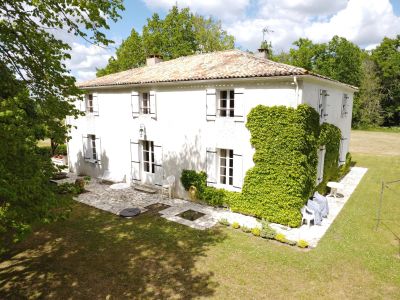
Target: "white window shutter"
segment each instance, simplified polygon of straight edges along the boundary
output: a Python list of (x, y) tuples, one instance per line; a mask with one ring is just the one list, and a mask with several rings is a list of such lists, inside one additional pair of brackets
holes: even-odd
[(346, 117), (347, 113), (348, 100), (348, 96), (347, 94), (343, 94), (342, 102), (341, 117)]
[(234, 153), (233, 158), (233, 187), (239, 189), (241, 189), (243, 184), (243, 156), (239, 154)]
[(322, 182), (323, 178), (324, 165), (325, 153), (325, 146), (323, 146), (319, 148), (318, 153), (318, 157), (317, 174), (317, 185)]
[(240, 122), (244, 122), (245, 116), (245, 102), (244, 100), (245, 96), (244, 92), (244, 88), (235, 88), (234, 91), (234, 113), (235, 121)]
[(131, 176), (132, 180), (137, 181), (141, 181), (140, 172), (140, 155), (139, 150), (140, 152), (138, 141), (130, 141), (131, 159)]
[(208, 148), (206, 154), (206, 158), (207, 178), (207, 184), (211, 186), (217, 184), (217, 152), (215, 148)]
[(139, 93), (135, 91), (132, 91), (131, 94), (131, 98), (132, 116), (134, 118), (138, 118), (139, 116), (140, 111), (139, 98)]
[(161, 186), (164, 178), (162, 162), (163, 162), (163, 157), (162, 146), (156, 145), (154, 145), (154, 153), (155, 173), (155, 184)]
[(152, 118), (156, 119), (157, 117), (157, 112), (156, 97), (156, 93), (155, 91), (151, 91), (149, 92), (150, 108), (150, 114)]
[(101, 140), (98, 136), (96, 139), (95, 137), (95, 143), (96, 149), (97, 161), (96, 159), (95, 163), (101, 164), (102, 154), (101, 144)]
[(346, 161), (346, 158), (347, 152), (345, 153), (344, 149), (345, 143), (347, 139), (342, 137), (340, 142), (339, 155), (339, 165), (343, 165)]
[(92, 159), (90, 140), (87, 136), (83, 136), (82, 138), (83, 148), (83, 157), (85, 161), (88, 161)]
[(216, 118), (217, 98), (215, 89), (207, 89), (206, 92), (206, 119), (212, 121), (214, 121)]
[(93, 93), (93, 115), (98, 116), (99, 114), (99, 100), (98, 102), (99, 96), (98, 98), (98, 93)]

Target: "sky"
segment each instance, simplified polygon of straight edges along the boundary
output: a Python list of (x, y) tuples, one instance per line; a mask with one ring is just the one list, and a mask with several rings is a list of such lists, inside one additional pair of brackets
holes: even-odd
[(96, 46), (75, 38), (67, 39), (72, 48), (71, 54), (72, 58), (67, 65), (78, 82), (95, 78), (96, 68), (103, 68), (111, 56), (115, 54), (115, 50), (122, 40), (127, 38), (133, 28), (140, 33), (145, 22), (153, 13), (157, 13), (163, 18), (173, 5), (178, 4), (179, 8), (189, 7), (191, 11), (206, 16), (211, 16), (222, 21), (223, 28), (235, 37), (235, 46), (244, 50), (256, 50), (262, 41), (262, 29), (266, 27), (271, 31), (265, 38), (270, 41), (275, 52), (287, 51), (295, 40), (301, 37), (306, 37), (315, 42), (327, 42), (335, 35), (342, 36), (355, 43), (365, 49), (372, 49), (378, 45), (385, 36), (393, 38), (400, 33), (400, 0), (236, 0), (232, 1), (224, 0), (124, 0), (125, 11), (121, 12), (122, 18), (116, 23), (110, 23), (110, 29), (106, 32), (108, 37), (116, 42), (107, 48)]

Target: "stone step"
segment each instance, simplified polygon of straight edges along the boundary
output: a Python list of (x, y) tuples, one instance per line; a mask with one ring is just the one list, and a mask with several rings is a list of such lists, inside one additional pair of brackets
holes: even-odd
[(154, 194), (158, 192), (158, 189), (153, 186), (141, 184), (136, 184), (134, 187), (134, 189), (139, 191), (144, 192), (151, 194)]

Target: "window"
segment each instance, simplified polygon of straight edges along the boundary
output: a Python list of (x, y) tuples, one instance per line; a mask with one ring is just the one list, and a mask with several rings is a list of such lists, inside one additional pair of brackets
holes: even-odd
[(154, 145), (155, 144), (151, 141), (144, 141), (142, 142), (143, 150), (143, 163), (144, 171), (150, 173), (155, 173)]
[(221, 90), (223, 91), (219, 91), (219, 102), (218, 100), (219, 105), (218, 109), (218, 113), (220, 117), (234, 117), (234, 94), (235, 96), (234, 90)]
[(320, 120), (322, 121), (326, 121), (328, 115), (327, 110), (327, 98), (329, 95), (326, 90), (320, 90), (319, 108)]
[(147, 92), (145, 92), (141, 94), (141, 113), (144, 114), (150, 114), (150, 102), (149, 93)]
[(233, 185), (233, 150), (227, 149), (220, 149), (219, 152), (219, 161), (220, 183), (223, 184), (229, 185)]
[(91, 159), (97, 161), (97, 157), (96, 142), (96, 136), (92, 134), (91, 133), (88, 137), (89, 149), (91, 149)]
[(92, 113), (94, 112), (93, 105), (93, 94), (88, 94), (86, 100), (86, 112)]
[(344, 117), (348, 114), (347, 108), (348, 106), (348, 102), (349, 96), (347, 94), (343, 94), (342, 103), (341, 116)]

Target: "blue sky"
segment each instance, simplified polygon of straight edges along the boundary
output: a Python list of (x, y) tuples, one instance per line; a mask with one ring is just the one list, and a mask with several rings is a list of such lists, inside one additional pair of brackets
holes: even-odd
[(386, 36), (393, 37), (400, 32), (400, 0), (255, 0), (237, 0), (233, 1), (221, 0), (125, 0), (125, 11), (121, 12), (122, 18), (116, 23), (111, 23), (107, 35), (117, 43), (107, 49), (94, 46), (79, 40), (72, 41), (72, 60), (67, 64), (79, 81), (94, 78), (96, 68), (105, 66), (110, 56), (115, 54), (115, 47), (119, 45), (122, 40), (128, 37), (132, 28), (140, 32), (147, 19), (156, 11), (162, 18), (176, 2), (180, 8), (189, 6), (192, 11), (207, 16), (212, 16), (221, 20), (224, 28), (236, 38), (236, 46), (244, 49), (255, 50), (261, 42), (262, 36), (262, 28), (267, 27), (274, 31), (267, 37), (271, 42), (275, 52), (286, 51), (291, 47), (291, 43), (301, 37), (307, 37), (316, 42), (325, 42), (331, 39), (333, 35), (343, 36), (364, 48), (370, 49), (375, 47)]

